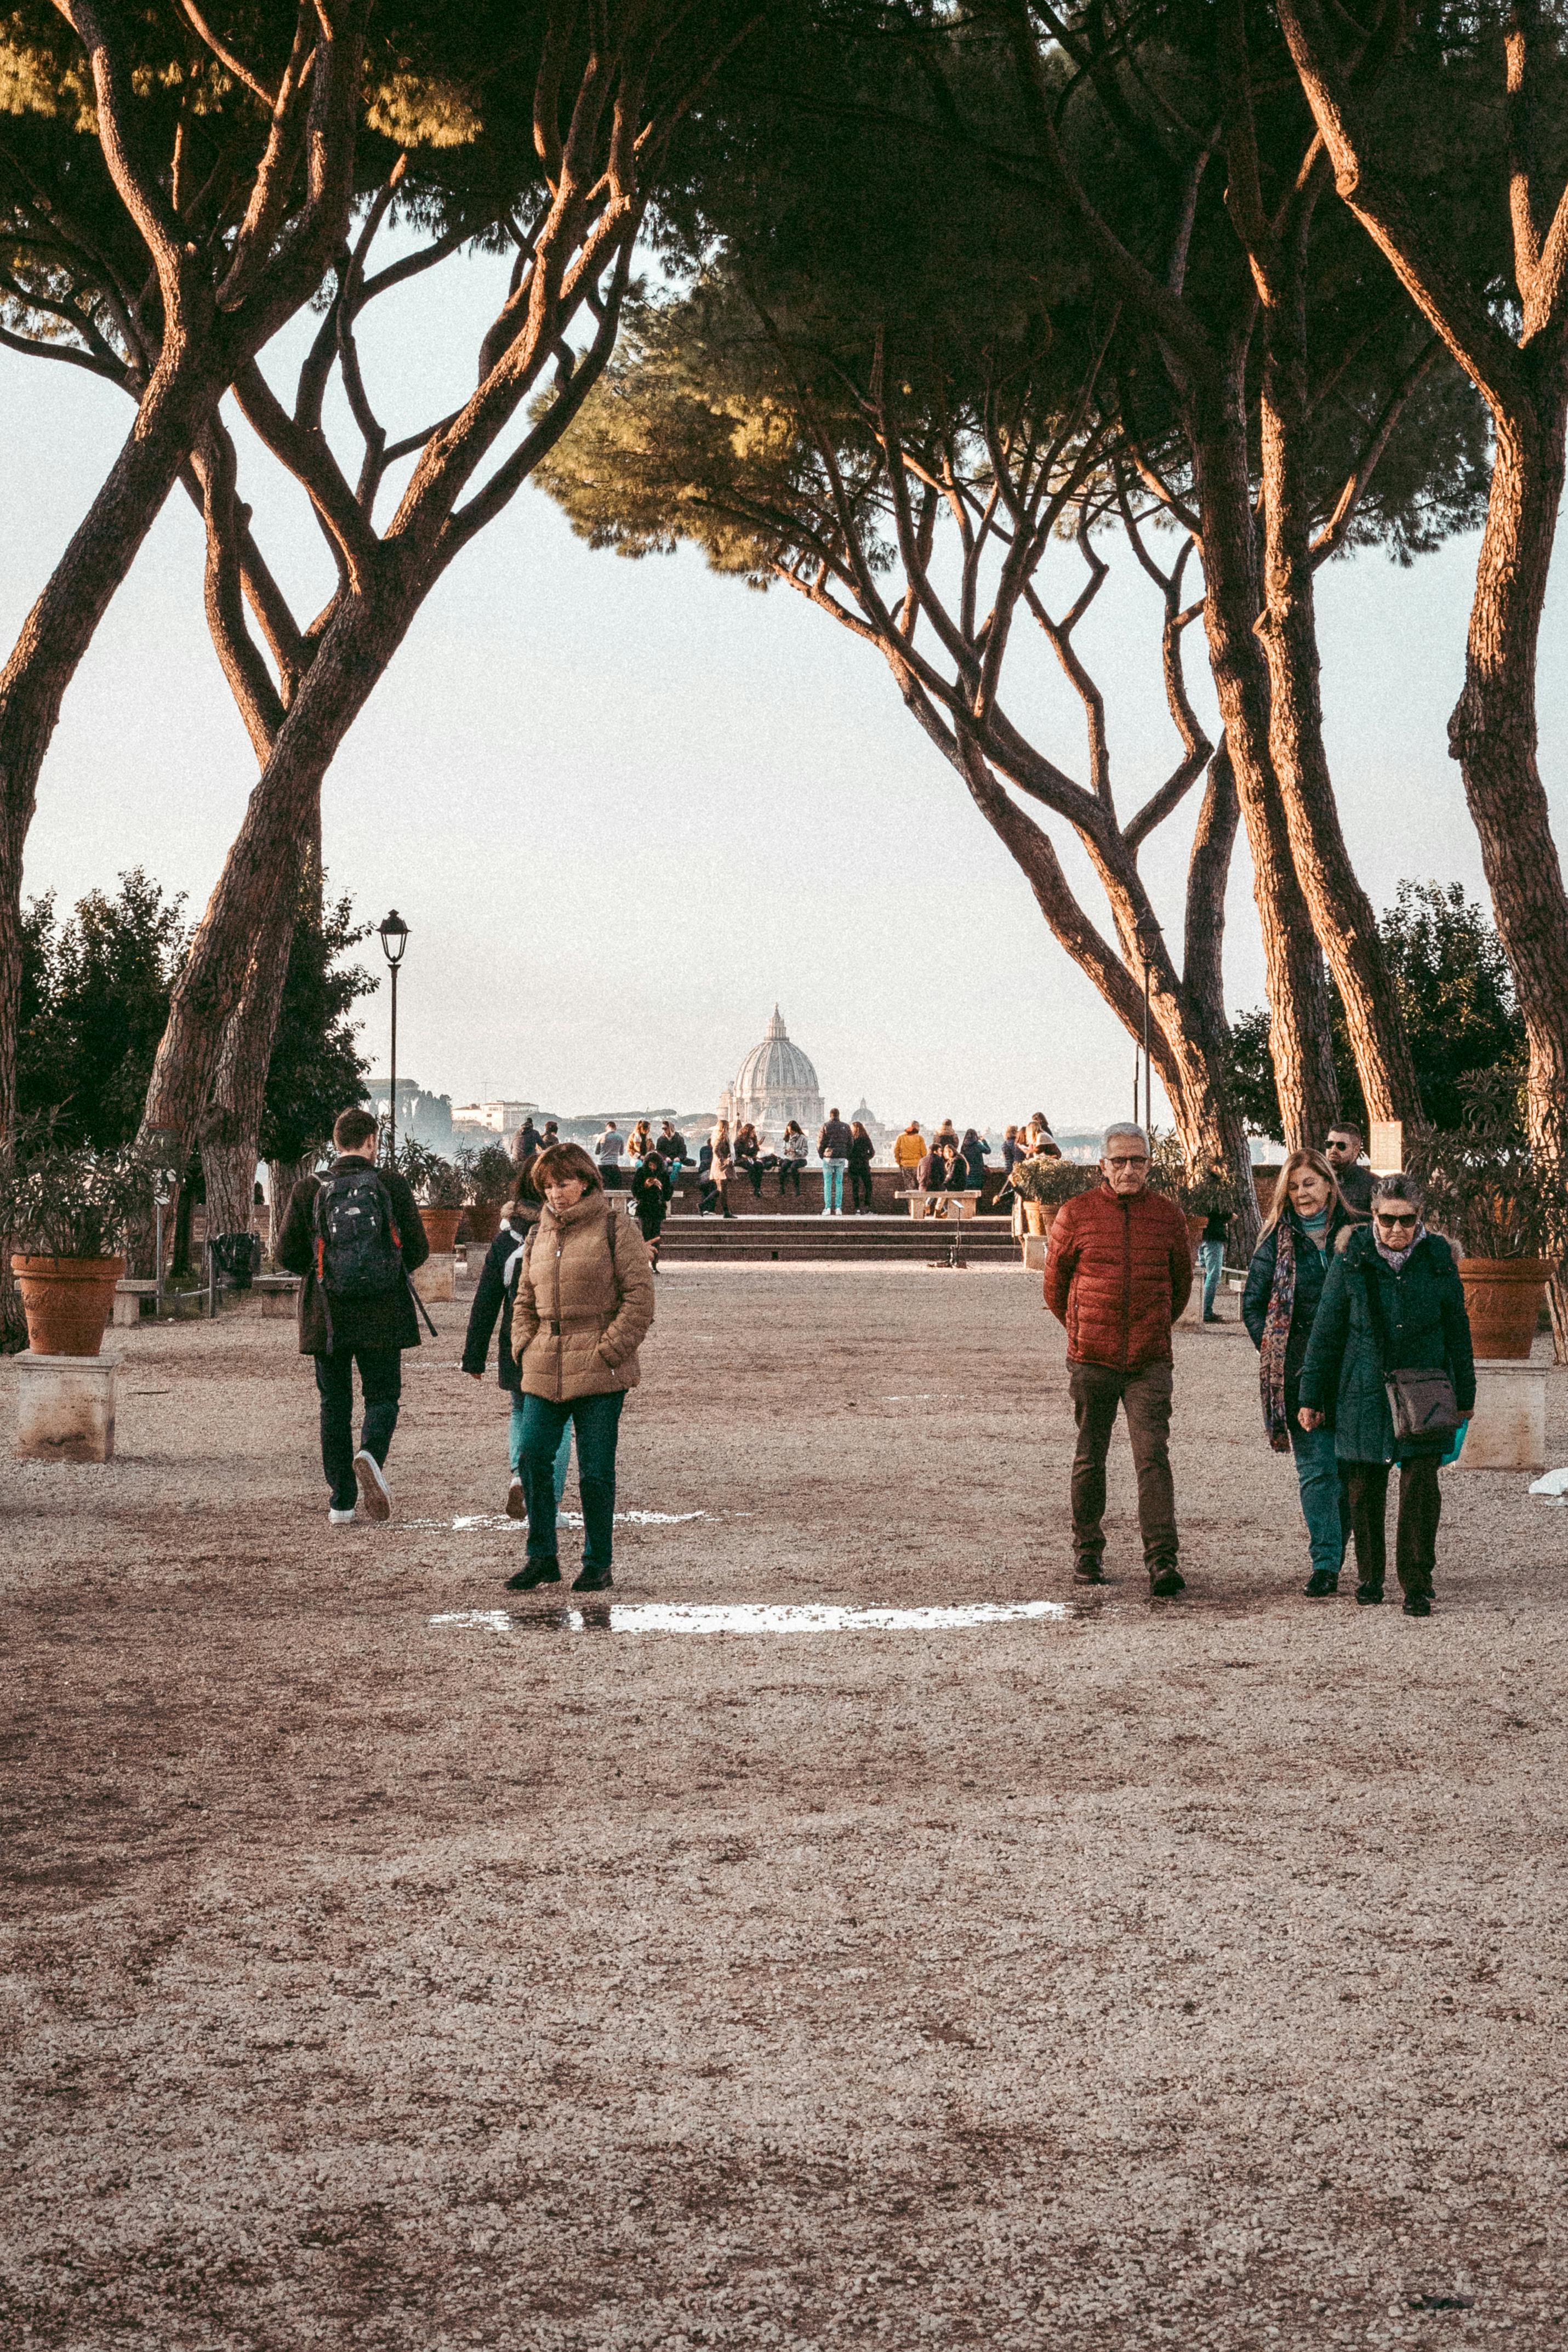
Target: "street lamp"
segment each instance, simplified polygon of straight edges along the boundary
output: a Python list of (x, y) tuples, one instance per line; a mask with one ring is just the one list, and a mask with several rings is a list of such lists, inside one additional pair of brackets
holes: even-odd
[(384, 955), (391, 972), (391, 1100), (389, 1124), (390, 1156), (395, 1162), (396, 1146), (397, 1020), (397, 988), (399, 969), (409, 936), (409, 928), (394, 908), (378, 928)]
[(1144, 1126), (1146, 1133), (1150, 1131), (1152, 1108), (1150, 1042), (1150, 970), (1152, 958), (1160, 944), (1163, 934), (1160, 924), (1151, 915), (1141, 918), (1134, 928), (1134, 937), (1143, 964), (1144, 1003)]

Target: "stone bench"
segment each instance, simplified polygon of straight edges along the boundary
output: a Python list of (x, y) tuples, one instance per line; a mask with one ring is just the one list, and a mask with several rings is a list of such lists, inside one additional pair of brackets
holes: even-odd
[(982, 1196), (977, 1192), (908, 1192), (903, 1196), (907, 1202), (912, 1219), (938, 1218), (952, 1221), (966, 1221), (977, 1215)]

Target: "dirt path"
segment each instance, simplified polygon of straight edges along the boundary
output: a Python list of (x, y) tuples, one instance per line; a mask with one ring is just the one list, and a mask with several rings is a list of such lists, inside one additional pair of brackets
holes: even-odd
[[(558, 1628), (535, 1595), (510, 1633), (431, 1619), (506, 1607), (504, 1405), (456, 1374), (458, 1309), (410, 1364), (392, 1529), (328, 1534), (308, 1379), (287, 1327), (262, 1323), (126, 1334), (120, 1462), (76, 1471), (5, 1463), (5, 2192), (0, 2343), (75, 2352), (733, 2347), (1227, 2347), (1562, 2343), (1568, 2303), (1563, 1705), (1568, 1677), (1568, 1515), (1526, 1499), (1524, 1477), (1448, 1476), (1434, 1617), (1308, 1604), (1292, 1473), (1261, 1442), (1251, 1348), (1235, 1328), (1179, 1334), (1176, 1464), (1190, 1594), (1174, 1605), (1146, 1600), (1118, 1444), (1105, 1597), (1071, 1616), (957, 1631), (703, 1637)], [(622, 1446), (621, 1531), (616, 1600), (924, 1603), (1071, 1598), (1062, 1508), (1071, 1435), (1060, 1334), (1020, 1275), (670, 1268)], [(1552, 1460), (1568, 1460), (1568, 1378), (1554, 1375)]]

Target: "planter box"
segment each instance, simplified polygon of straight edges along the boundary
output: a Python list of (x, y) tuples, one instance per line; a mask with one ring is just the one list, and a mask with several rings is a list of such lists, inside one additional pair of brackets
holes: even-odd
[(1477, 1405), (1456, 1470), (1542, 1471), (1546, 1465), (1546, 1392), (1549, 1364), (1495, 1359), (1477, 1360)]
[(16, 1358), (18, 1413), (16, 1455), (22, 1459), (84, 1463), (107, 1463), (114, 1454), (117, 1359), (101, 1354), (95, 1357), (39, 1356), (27, 1349)]

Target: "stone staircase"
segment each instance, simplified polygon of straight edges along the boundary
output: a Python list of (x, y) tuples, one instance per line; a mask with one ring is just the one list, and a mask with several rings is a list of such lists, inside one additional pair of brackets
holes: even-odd
[(956, 1242), (963, 1260), (973, 1265), (1020, 1264), (1020, 1250), (1006, 1216), (981, 1216), (957, 1223), (876, 1214), (834, 1218), (799, 1214), (760, 1215), (754, 1213), (730, 1221), (677, 1213), (667, 1218), (660, 1239), (663, 1262), (927, 1264), (947, 1262)]

